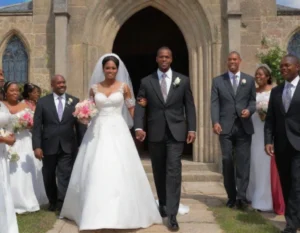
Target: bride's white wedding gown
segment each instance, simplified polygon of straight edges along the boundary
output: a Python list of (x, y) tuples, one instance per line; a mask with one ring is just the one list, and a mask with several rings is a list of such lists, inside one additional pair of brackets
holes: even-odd
[(123, 229), (146, 228), (153, 224), (158, 224), (162, 223), (162, 219), (160, 215), (146, 175), (141, 162), (133, 140), (127, 125), (122, 116), (122, 107), (124, 103), (123, 90), (123, 84), (120, 89), (107, 97), (107, 96), (100, 92), (94, 87), (95, 100), (96, 106), (99, 112), (92, 120), (90, 125), (87, 130), (79, 150), (72, 174), (63, 207), (61, 212), (61, 216), (75, 221), (81, 230), (104, 229)]

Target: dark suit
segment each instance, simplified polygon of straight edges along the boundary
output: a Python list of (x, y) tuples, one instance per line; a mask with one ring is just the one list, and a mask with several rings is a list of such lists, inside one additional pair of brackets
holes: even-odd
[[(78, 99), (70, 95), (66, 94), (65, 106), (61, 122), (59, 120), (54, 100), (53, 93), (40, 99), (37, 104), (34, 116), (34, 125), (32, 133), (32, 137), (33, 149), (42, 148), (44, 156), (43, 161), (43, 168), (42, 170), (46, 192), (50, 203), (54, 204), (58, 201), (63, 203), (72, 170), (73, 164), (77, 151), (85, 132), (86, 128), (84, 125), (80, 124), (72, 114), (75, 110), (75, 106), (79, 101)], [(58, 184), (56, 186), (56, 177), (55, 173), (57, 173), (57, 180)], [(72, 103), (68, 101), (72, 98)]]
[[(251, 116), (256, 111), (256, 92), (255, 83), (253, 77), (241, 72), (239, 84), (235, 95), (228, 72), (213, 79), (211, 94), (211, 112), (212, 124), (218, 123), (222, 126), (222, 131), (219, 138), (221, 146), (222, 154), (224, 185), (229, 199), (234, 200), (238, 199), (242, 200), (246, 200), (246, 191), (249, 183), (250, 161), (250, 150), (252, 135), (254, 132)], [(250, 118), (242, 118), (241, 113), (243, 109), (248, 109), (250, 113)], [(235, 154), (233, 154), (233, 150), (235, 150)]]
[[(190, 85), (189, 78), (172, 70), (172, 79), (170, 89), (166, 101), (164, 101), (159, 82), (158, 76), (156, 72), (142, 79), (140, 88), (138, 93), (138, 97), (143, 97), (147, 99), (147, 104), (146, 108), (136, 105), (135, 110), (134, 123), (135, 129), (139, 128), (144, 129), (144, 121), (145, 111), (147, 111), (147, 125), (148, 130), (147, 134), (149, 143), (149, 151), (152, 163), (154, 178), (160, 205), (167, 206), (167, 215), (176, 215), (178, 211), (181, 189), (181, 157), (188, 131), (196, 131), (196, 118), (195, 107)], [(174, 86), (173, 83), (177, 76), (181, 80), (178, 86)]]
[(300, 186), (300, 106), (300, 81), (298, 83), (288, 110), (287, 113), (284, 108), (282, 99), (284, 88), (284, 83), (274, 88), (271, 92), (268, 110), (265, 123), (265, 144), (274, 144), (275, 157), (281, 182), (284, 197), (286, 205), (285, 217), (288, 225), (294, 228), (300, 228), (300, 192), (299, 194)]

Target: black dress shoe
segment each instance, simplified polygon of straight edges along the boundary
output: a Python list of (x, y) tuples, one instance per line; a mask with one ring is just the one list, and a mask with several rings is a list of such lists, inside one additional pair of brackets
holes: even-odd
[(56, 210), (56, 204), (52, 203), (50, 203), (48, 209), (48, 211), (55, 212)]
[(161, 206), (160, 204), (159, 209), (159, 211), (162, 218), (167, 217), (166, 208), (165, 206)]
[(236, 201), (231, 199), (229, 199), (226, 204), (227, 207), (229, 208), (233, 208), (235, 205)]
[(285, 226), (287, 227), (281, 232), (284, 233), (296, 233), (297, 231), (297, 229), (295, 229), (289, 226)]
[(238, 200), (237, 199), (236, 204), (237, 209), (245, 211), (243, 210), (247, 210), (248, 206), (247, 202), (243, 200)]
[(169, 230), (174, 232), (179, 230), (179, 226), (177, 220), (176, 221), (176, 216), (174, 215), (172, 215), (168, 217), (168, 228)]

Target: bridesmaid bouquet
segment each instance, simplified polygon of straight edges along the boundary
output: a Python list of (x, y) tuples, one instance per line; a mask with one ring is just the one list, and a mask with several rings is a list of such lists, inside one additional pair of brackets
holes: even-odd
[(75, 109), (75, 113), (74, 111), (73, 116), (77, 118), (79, 122), (83, 123), (84, 124), (88, 124), (92, 118), (96, 115), (98, 111), (96, 108), (94, 101), (90, 100), (91, 99), (86, 99), (76, 104)]
[(20, 112), (20, 114), (16, 114), (15, 118), (13, 120), (13, 129), (14, 133), (17, 133), (25, 129), (29, 129), (33, 127), (33, 111), (29, 109), (25, 109), (24, 111)]
[[(7, 156), (11, 163), (12, 162), (17, 162), (20, 158), (18, 154), (17, 152), (16, 154), (15, 150), (14, 152), (11, 146), (7, 146), (7, 150), (8, 154)], [(11, 133), (11, 132), (8, 131), (3, 129), (0, 129), (0, 136), (2, 137), (6, 137), (12, 134)]]
[(258, 101), (256, 104), (256, 108), (260, 118), (263, 121), (265, 121), (266, 113), (267, 115), (268, 106), (269, 102), (267, 101)]

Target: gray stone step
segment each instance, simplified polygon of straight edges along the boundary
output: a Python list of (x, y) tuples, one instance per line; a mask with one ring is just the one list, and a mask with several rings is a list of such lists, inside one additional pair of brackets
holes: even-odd
[[(198, 172), (207, 171), (218, 172), (218, 170), (219, 166), (217, 164), (213, 163), (202, 163), (189, 161), (183, 160), (182, 163), (182, 171), (185, 172), (193, 172), (191, 171)], [(142, 160), (142, 163), (147, 174), (148, 173), (152, 173), (152, 167), (151, 162), (148, 158), (147, 160)]]
[[(190, 171), (188, 172), (183, 172), (182, 175), (182, 181), (185, 182), (222, 182), (222, 176), (220, 173), (209, 171)], [(153, 182), (153, 174), (148, 172), (147, 175), (148, 178), (150, 182)]]

